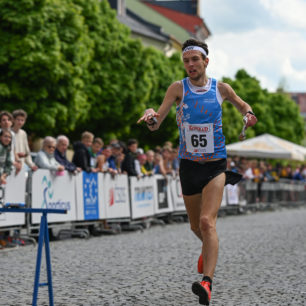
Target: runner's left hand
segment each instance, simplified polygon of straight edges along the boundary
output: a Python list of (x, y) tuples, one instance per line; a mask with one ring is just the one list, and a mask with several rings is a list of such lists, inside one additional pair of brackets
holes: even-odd
[(257, 122), (258, 121), (255, 115), (251, 114), (252, 113), (248, 113), (244, 116), (243, 121), (245, 122), (246, 130), (249, 127), (254, 126)]

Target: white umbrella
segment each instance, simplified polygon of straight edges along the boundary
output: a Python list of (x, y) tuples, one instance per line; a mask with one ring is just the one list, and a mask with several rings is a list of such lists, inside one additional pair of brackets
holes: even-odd
[(278, 137), (268, 134), (264, 134), (259, 136), (239, 142), (231, 144), (226, 146), (227, 152), (230, 155), (234, 155), (248, 157), (260, 158), (281, 159), (287, 159), (301, 161), (305, 161), (306, 157), (306, 148)]

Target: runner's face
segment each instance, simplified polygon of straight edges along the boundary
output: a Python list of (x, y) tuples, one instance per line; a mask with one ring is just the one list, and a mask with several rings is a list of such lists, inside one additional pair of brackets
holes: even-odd
[(207, 63), (208, 63), (208, 59), (203, 60), (202, 53), (199, 51), (195, 50), (191, 50), (184, 53), (183, 56), (184, 67), (190, 79), (195, 80), (195, 81), (200, 79), (201, 77), (205, 75), (205, 71)]

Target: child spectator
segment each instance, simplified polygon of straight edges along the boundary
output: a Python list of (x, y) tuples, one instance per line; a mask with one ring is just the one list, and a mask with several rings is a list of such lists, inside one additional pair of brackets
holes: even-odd
[(21, 162), (22, 168), (24, 164), (24, 163), (33, 171), (37, 170), (38, 167), (33, 162), (31, 157), (31, 153), (29, 148), (27, 134), (22, 128), (23, 127), (25, 123), (27, 118), (27, 114), (24, 110), (20, 109), (13, 111), (12, 116), (13, 114), (13, 125), (12, 129), (15, 134), (15, 152)]
[(5, 184), (6, 184), (6, 180), (7, 176), (11, 174), (12, 168), (11, 151), (11, 147), (12, 136), (11, 132), (6, 130), (1, 130), (0, 133), (0, 185)]
[(90, 158), (91, 160), (91, 158), (89, 150), (88, 150), (90, 146), (91, 146), (93, 142), (94, 136), (93, 134), (87, 131), (86, 131), (82, 133), (81, 140), (74, 143), (73, 147), (74, 149), (74, 155), (72, 161), (76, 166), (87, 172), (97, 172), (96, 170), (91, 168)]

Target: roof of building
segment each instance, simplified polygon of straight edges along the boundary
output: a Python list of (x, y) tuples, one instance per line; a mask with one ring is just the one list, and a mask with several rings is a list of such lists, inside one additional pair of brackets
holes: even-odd
[(171, 20), (185, 29), (189, 32), (193, 34), (195, 34), (196, 33), (198, 28), (202, 26), (204, 26), (209, 34), (210, 34), (210, 32), (203, 20), (203, 19), (198, 16), (194, 15), (187, 14), (180, 12), (164, 7), (145, 2), (144, 1), (145, 4), (162, 15)]
[(128, 10), (133, 12), (139, 16), (140, 16), (145, 20), (151, 23), (159, 25), (163, 31), (163, 32), (168, 34), (177, 40), (182, 43), (190, 37), (190, 35), (187, 30), (158, 12), (155, 10), (144, 4), (138, 0), (126, 0), (126, 6)]

